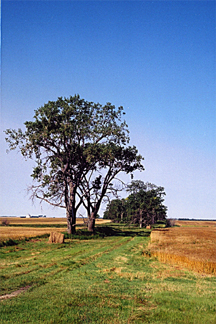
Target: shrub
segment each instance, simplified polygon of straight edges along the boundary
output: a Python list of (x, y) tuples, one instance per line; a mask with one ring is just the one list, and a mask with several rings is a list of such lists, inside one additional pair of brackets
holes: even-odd
[(174, 227), (175, 225), (175, 219), (166, 219), (166, 227)]
[(8, 226), (10, 223), (8, 219), (3, 219), (1, 223), (2, 226)]

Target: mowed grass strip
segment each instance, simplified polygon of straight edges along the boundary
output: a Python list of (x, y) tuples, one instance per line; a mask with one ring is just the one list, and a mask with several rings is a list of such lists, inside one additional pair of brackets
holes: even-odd
[[(27, 243), (24, 242), (18, 246), (1, 248), (0, 253), (1, 261), (0, 274), (4, 281), (2, 282), (0, 294), (11, 292), (16, 289), (22, 287), (23, 283), (30, 284), (36, 282), (42, 278), (47, 279), (54, 270), (64, 271), (70, 269), (77, 268), (86, 264), (87, 264), (97, 258), (104, 253), (107, 253), (116, 248), (116, 242), (110, 239), (108, 244), (102, 240), (99, 242), (95, 241), (94, 248), (93, 250), (89, 241), (85, 241), (81, 244), (80, 240), (67, 240), (68, 242), (62, 245), (56, 244), (48, 244), (46, 239), (42, 239), (38, 241), (33, 240)], [(117, 243), (120, 245), (129, 238), (123, 238)], [(12, 278), (14, 285), (10, 282)], [(31, 281), (33, 276), (35, 280)], [(7, 269), (7, 273), (5, 273), (5, 269)], [(20, 254), (23, 257), (20, 259)]]
[(151, 243), (149, 246), (151, 253), (155, 256), (157, 256), (160, 261), (176, 264), (187, 267), (195, 271), (216, 275), (216, 227), (214, 222), (210, 223), (210, 222), (195, 222), (194, 227), (192, 227), (193, 222), (190, 222), (190, 226), (175, 227), (170, 229), (156, 230), (151, 233)]

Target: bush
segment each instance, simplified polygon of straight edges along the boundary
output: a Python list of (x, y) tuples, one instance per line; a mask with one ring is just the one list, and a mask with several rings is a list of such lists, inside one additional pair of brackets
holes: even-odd
[(10, 223), (8, 219), (3, 219), (1, 223), (2, 226), (8, 226)]
[(175, 219), (166, 219), (166, 226), (164, 227), (174, 227), (175, 225)]

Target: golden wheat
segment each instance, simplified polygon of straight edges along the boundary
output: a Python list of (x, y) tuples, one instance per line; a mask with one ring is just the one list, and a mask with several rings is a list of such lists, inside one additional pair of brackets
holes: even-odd
[(196, 221), (193, 228), (190, 221), (190, 227), (178, 227), (152, 231), (151, 236), (151, 242), (149, 246), (152, 255), (156, 256), (160, 261), (175, 264), (189, 268), (198, 272), (202, 272), (216, 275), (216, 227), (214, 222), (201, 222), (198, 225)]
[[(39, 225), (41, 224), (45, 224), (49, 225), (54, 224), (66, 225), (67, 224), (67, 220), (65, 216), (65, 218), (28, 218), (10, 217), (0, 217), (0, 225), (3, 221), (7, 220), (8, 221), (10, 225), (18, 225), (31, 224), (35, 224)], [(96, 219), (96, 224), (101, 224), (110, 222), (110, 220), (102, 219)], [(77, 218), (76, 221), (77, 224), (84, 224), (84, 222), (82, 218)], [(85, 219), (85, 222), (87, 222), (87, 219)]]
[(210, 227), (208, 226), (212, 227), (216, 227), (216, 221), (177, 221), (176, 219), (175, 224), (181, 227)]
[(56, 231), (61, 232), (65, 230), (62, 228), (56, 228), (54, 229), (50, 227), (44, 228), (25, 227), (21, 227), (17, 226), (19, 227), (0, 227), (0, 241), (4, 241), (10, 239), (22, 239), (26, 238), (33, 237), (45, 234), (50, 234), (53, 230)]
[[(35, 227), (31, 227), (15, 226), (17, 227), (9, 226), (0, 226), (0, 241), (4, 241), (10, 239), (21, 239), (26, 238), (33, 237), (45, 234), (49, 234), (54, 231), (61, 232), (67, 231), (67, 222), (66, 218), (26, 218), (10, 217), (4, 218), (6, 217), (0, 217), (0, 225), (3, 221), (8, 220), (10, 225), (29, 225), (31, 224), (36, 225), (40, 225), (44, 224), (48, 227), (39, 228)], [(111, 220), (97, 219), (95, 224), (103, 224), (109, 222)], [(54, 224), (58, 224), (63, 226), (60, 228), (54, 228), (48, 226)], [(83, 219), (78, 218), (76, 223), (79, 225), (84, 224)]]

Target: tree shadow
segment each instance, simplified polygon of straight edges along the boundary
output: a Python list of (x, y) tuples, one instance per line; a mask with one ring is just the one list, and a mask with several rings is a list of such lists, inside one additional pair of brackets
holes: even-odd
[(104, 225), (96, 226), (94, 232), (90, 232), (86, 229), (78, 229), (75, 234), (69, 234), (65, 233), (65, 238), (86, 240), (91, 239), (103, 238), (108, 237), (130, 237), (139, 236), (146, 237), (150, 236), (151, 231), (145, 229), (141, 229), (137, 227), (133, 227), (131, 228), (127, 226), (123, 225), (119, 226), (120, 225), (111, 224), (113, 225)]
[(150, 236), (151, 231), (145, 230), (147, 229), (142, 229), (135, 227), (132, 228), (124, 226), (119, 226), (111, 225), (113, 226), (105, 225), (107, 226), (96, 227), (95, 229), (95, 233), (105, 234), (103, 235), (106, 236), (133, 236), (141, 236), (146, 237)]

